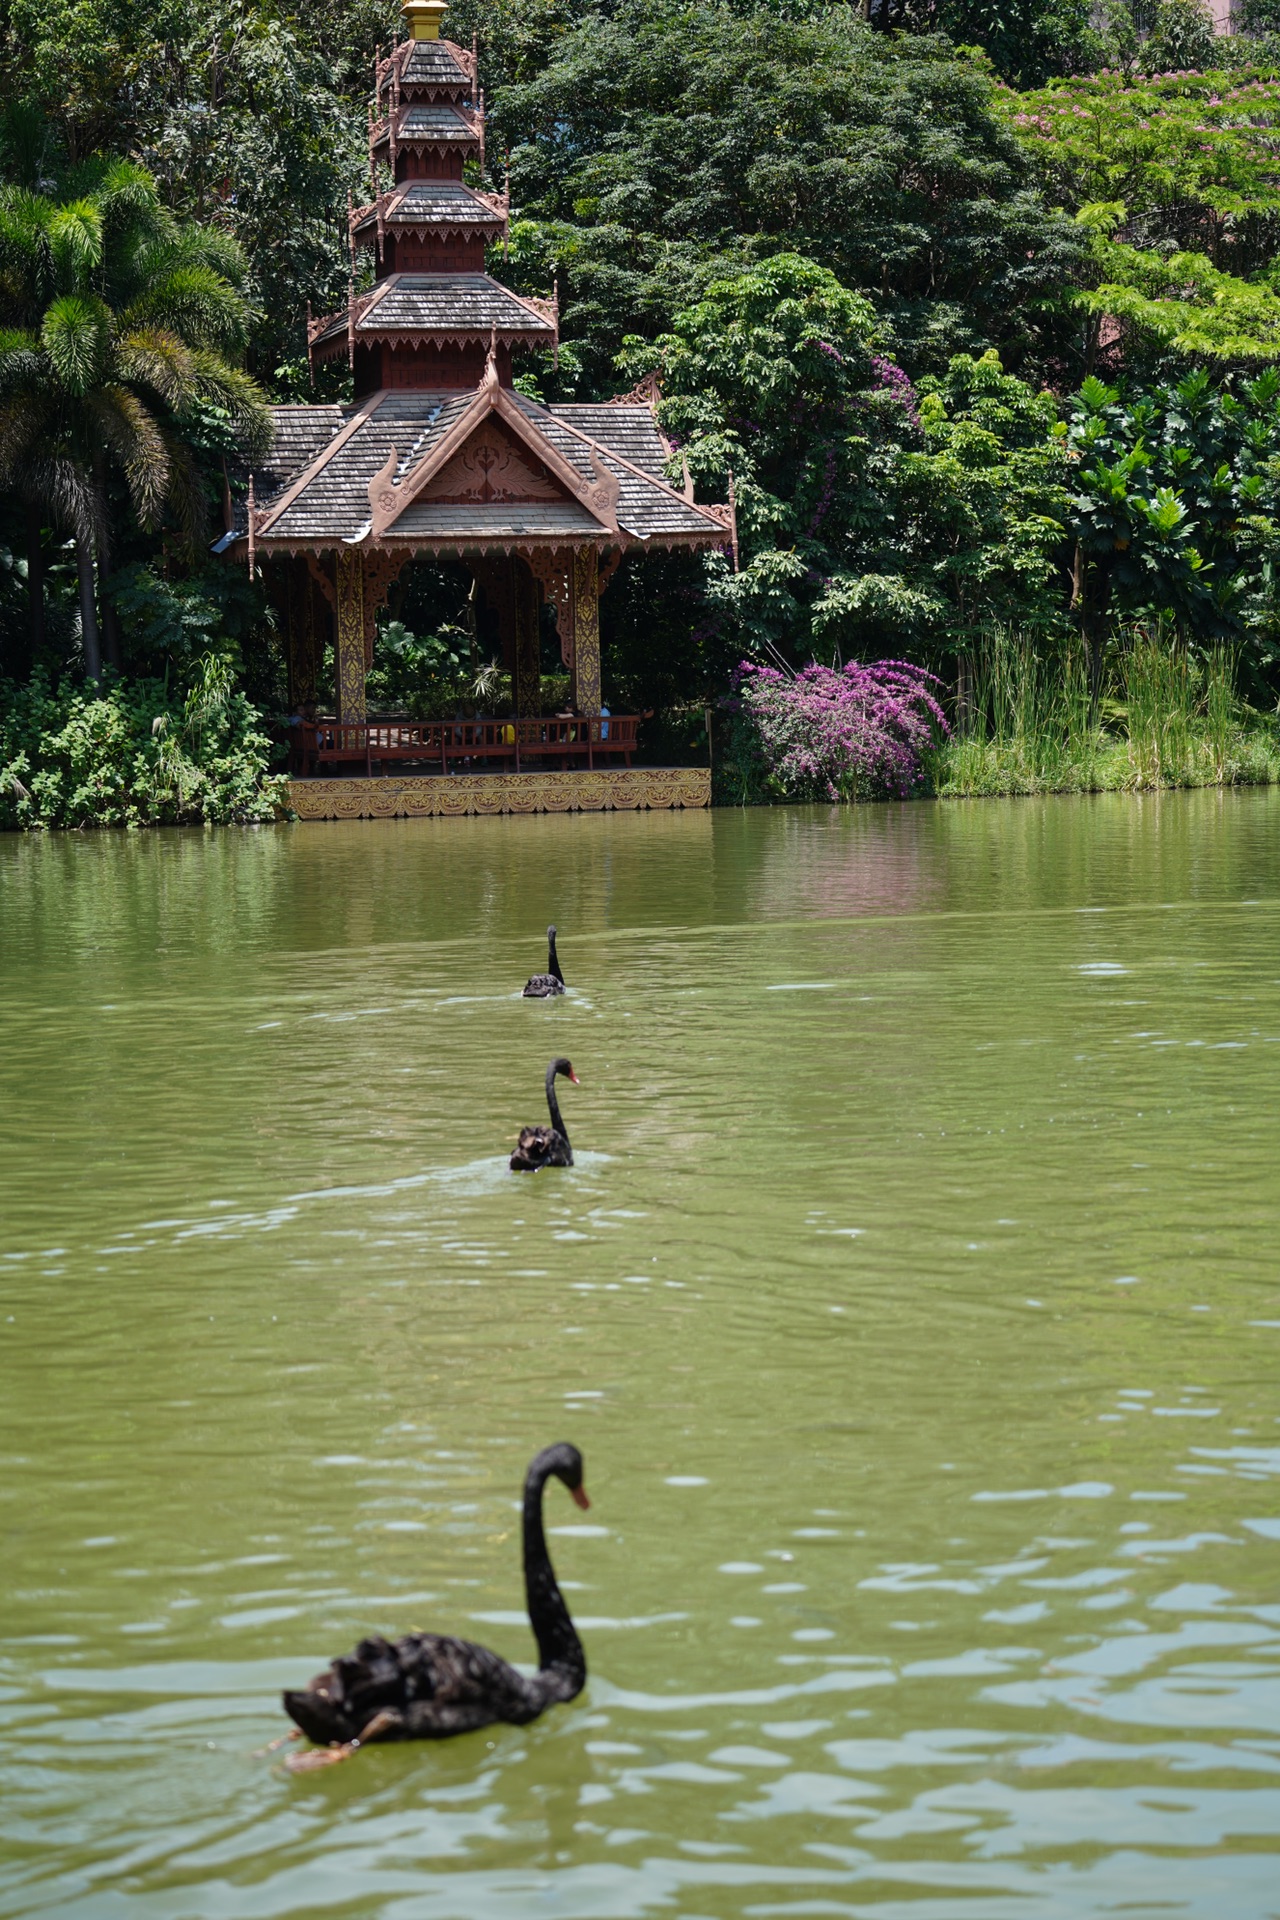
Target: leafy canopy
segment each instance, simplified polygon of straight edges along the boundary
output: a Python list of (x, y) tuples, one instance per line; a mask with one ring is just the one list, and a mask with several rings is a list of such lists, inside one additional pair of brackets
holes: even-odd
[(885, 324), (885, 340), (916, 361), (944, 362), (955, 348), (995, 344), (1017, 357), (1032, 339), (1028, 309), (1059, 283), (1085, 249), (1071, 222), (1047, 212), (1033, 188), (1029, 159), (995, 103), (993, 82), (979, 65), (962, 62), (938, 38), (888, 38), (867, 29), (850, 8), (829, 8), (809, 19), (672, 0), (625, 0), (562, 34), (544, 71), (501, 90), (494, 101), (493, 151), (510, 139), (512, 186), (526, 223), (519, 253), (533, 287), (544, 287), (554, 265), (561, 270), (566, 329), (584, 356), (589, 383), (605, 390), (610, 360), (625, 333), (657, 334), (710, 284), (777, 252), (802, 253), (866, 296)]
[(167, 508), (192, 535), (203, 519), (203, 501), (191, 441), (213, 406), (227, 422), (228, 440), (259, 449), (270, 436), (269, 412), (253, 383), (231, 360), (242, 348), (250, 314), (242, 292), (244, 262), (228, 237), (178, 223), (160, 204), (155, 183), (141, 168), (119, 162), (81, 169), (76, 198), (59, 200), (19, 187), (0, 188), (0, 305), (7, 323), (0, 332), (0, 484), (43, 502), (79, 537), (102, 536), (106, 517), (105, 470), (112, 463), (123, 476), (134, 511), (144, 525), (156, 526)]
[(1149, 77), (1113, 71), (1056, 83), (1025, 95), (1000, 94), (1004, 114), (1029, 156), (1046, 197), (1072, 214), (1089, 240), (1092, 258), (1084, 286), (1068, 299), (1089, 318), (1089, 353), (1096, 349), (1104, 317), (1115, 319), (1138, 347), (1234, 361), (1280, 356), (1280, 305), (1268, 281), (1280, 240), (1280, 79), (1273, 74), (1161, 73)]
[(996, 356), (961, 356), (917, 393), (898, 364), (880, 352), (875, 310), (813, 261), (782, 254), (738, 277), (714, 284), (652, 347), (634, 339), (623, 359), (627, 370), (661, 369), (665, 396), (660, 417), (692, 475), (719, 498), (734, 473), (743, 561), (740, 574), (718, 566), (709, 589), (722, 617), (734, 621), (756, 652), (790, 656), (882, 646), (935, 648), (1015, 605), (1023, 618), (1052, 619), (1050, 552), (1062, 537), (1062, 454), (1054, 437), (1055, 403), (1003, 371)]
[(1252, 627), (1259, 635), (1274, 623), (1268, 563), (1280, 533), (1280, 371), (1267, 367), (1253, 379), (1228, 385), (1200, 368), (1171, 383), (1128, 391), (1088, 378), (1070, 406), (1063, 439), (1072, 471), (1070, 519), (1084, 565), (1081, 592), (1086, 625), (1114, 612), (1158, 618), (1171, 613), (1184, 630), (1204, 640), (1238, 640)]

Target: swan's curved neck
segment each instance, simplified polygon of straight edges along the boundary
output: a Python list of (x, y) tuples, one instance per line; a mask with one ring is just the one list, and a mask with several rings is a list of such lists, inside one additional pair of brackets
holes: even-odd
[(523, 1532), (527, 1609), (537, 1643), (540, 1670), (551, 1670), (572, 1690), (564, 1695), (571, 1699), (585, 1683), (586, 1665), (584, 1652), (557, 1583), (545, 1541), (542, 1513), (543, 1491), (547, 1477), (546, 1470), (529, 1474), (524, 1491)]
[(555, 1089), (556, 1075), (552, 1067), (546, 1075), (546, 1095), (552, 1126), (564, 1139), (568, 1145), (569, 1138), (561, 1116)]
[(548, 961), (548, 972), (559, 981), (562, 987), (565, 983), (558, 961), (555, 938), (553, 934), (549, 938)]

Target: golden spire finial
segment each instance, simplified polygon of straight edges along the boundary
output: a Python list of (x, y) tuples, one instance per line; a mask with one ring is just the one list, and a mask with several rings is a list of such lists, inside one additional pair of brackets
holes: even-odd
[(410, 38), (414, 40), (439, 40), (443, 18), (448, 9), (446, 0), (401, 0), (403, 14), (408, 25)]

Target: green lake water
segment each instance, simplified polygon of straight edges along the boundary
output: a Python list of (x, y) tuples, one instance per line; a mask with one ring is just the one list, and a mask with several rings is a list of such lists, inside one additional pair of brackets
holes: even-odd
[[(0, 840), (0, 1915), (85, 1920), (601, 1920), (1070, 1919), (1108, 1915), (1258, 1920), (1280, 1910), (1280, 791), (954, 805), (304, 826), (291, 829)], [(291, 1777), (263, 1747), (285, 1727), (277, 1696), (369, 1630), (458, 1630), (528, 1662), (516, 1502), (530, 1454), (563, 1437), (582, 1447), (593, 1511), (548, 1488), (551, 1548), (592, 1669), (585, 1695), (528, 1728), (369, 1751), (325, 1773)], [(578, 1166), (517, 1179), (504, 1160), (559, 1051), (583, 1081), (563, 1094)], [(571, 994), (558, 1003), (519, 999), (554, 917)]]

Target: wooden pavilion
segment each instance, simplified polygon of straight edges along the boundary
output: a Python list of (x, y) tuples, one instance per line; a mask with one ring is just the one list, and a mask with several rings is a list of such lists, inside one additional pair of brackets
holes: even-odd
[[(673, 489), (663, 474), (670, 451), (655, 422), (652, 391), (597, 404), (539, 405), (512, 388), (513, 359), (521, 350), (558, 345), (557, 303), (514, 295), (485, 272), (485, 247), (506, 236), (508, 199), (464, 184), (465, 161), (484, 158), (484, 115), (474, 54), (439, 36), (447, 0), (402, 0), (409, 35), (377, 62), (369, 131), (372, 200), (350, 210), (351, 246), (374, 252), (377, 280), (339, 312), (309, 323), (312, 362), (345, 355), (353, 372), (353, 402), (277, 407), (274, 450), (253, 472), (242, 518), (219, 545), (263, 575), (288, 635), (291, 704), (297, 737), (292, 803), (302, 817), (709, 803), (707, 770), (634, 768), (638, 716), (602, 714), (598, 598), (623, 556), (657, 547), (724, 548), (734, 541), (733, 508), (695, 503), (691, 483)], [(470, 571), (512, 678), (514, 713), (493, 719), (416, 723), (370, 718), (365, 701), (379, 611), (402, 568), (421, 557), (452, 558)], [(571, 714), (543, 715), (540, 676), (541, 608), (552, 607), (562, 660), (571, 677)], [(334, 645), (335, 712), (316, 713), (318, 671), (326, 640)]]

